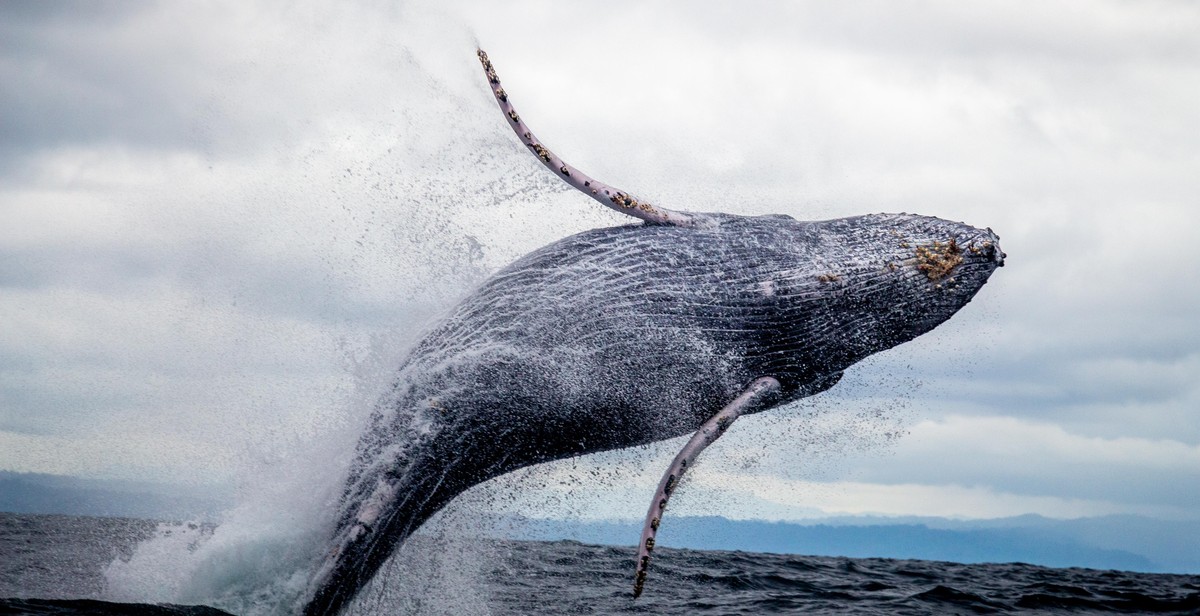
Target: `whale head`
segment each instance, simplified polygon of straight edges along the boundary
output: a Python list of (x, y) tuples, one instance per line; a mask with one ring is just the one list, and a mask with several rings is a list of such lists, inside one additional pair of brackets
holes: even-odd
[[(907, 214), (877, 214), (814, 222), (795, 221), (783, 215), (726, 221), (721, 224), (754, 226), (757, 241), (749, 247), (759, 257), (755, 291), (763, 297), (772, 315), (762, 322), (764, 344), (762, 374), (782, 376), (786, 394), (789, 380), (800, 383), (834, 375), (867, 356), (914, 339), (952, 317), (972, 299), (1007, 257), (999, 245), (999, 237), (991, 230), (933, 217)], [(798, 394), (809, 395), (808, 391), (794, 390)]]

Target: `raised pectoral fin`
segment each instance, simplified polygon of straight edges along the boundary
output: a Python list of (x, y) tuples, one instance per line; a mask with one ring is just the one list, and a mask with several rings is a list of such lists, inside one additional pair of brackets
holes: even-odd
[(655, 206), (627, 192), (619, 190), (592, 178), (564, 161), (544, 146), (531, 131), (516, 111), (501, 84), (494, 67), (485, 52), (480, 49), (477, 53), (486, 73), (493, 95), (513, 130), (522, 141), (539, 159), (543, 164), (562, 180), (608, 207), (653, 224), (680, 226), (693, 226), (695, 219), (694, 215)]
[(654, 547), (656, 535), (668, 500), (686, 470), (690, 468), (700, 453), (719, 438), (736, 418), (758, 406), (764, 399), (779, 390), (781, 384), (773, 377), (762, 377), (754, 381), (736, 398), (707, 421), (701, 427), (674, 458), (659, 484), (646, 516), (637, 556), (633, 597), (638, 598), (642, 592), (646, 578), (650, 555)]

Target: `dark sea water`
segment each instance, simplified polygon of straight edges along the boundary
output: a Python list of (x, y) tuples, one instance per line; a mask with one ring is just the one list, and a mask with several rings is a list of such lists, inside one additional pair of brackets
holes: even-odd
[[(491, 547), (498, 556), (481, 575), (487, 602), (480, 612), (496, 615), (559, 614), (678, 614), (701, 615), (748, 614), (1147, 614), (1200, 614), (1200, 576), (1134, 573), (1080, 569), (1055, 569), (1019, 564), (964, 565), (930, 561), (793, 556), (721, 551), (657, 550), (645, 596), (635, 602), (630, 598), (633, 549), (564, 542), (500, 542)], [(117, 614), (217, 616), (226, 612), (206, 607), (106, 602), (104, 567), (115, 558), (128, 558), (137, 542), (172, 528), (141, 520), (0, 514), (0, 614)], [(411, 612), (381, 609), (381, 613), (423, 613), (422, 604), (437, 604), (436, 600), (408, 602)]]

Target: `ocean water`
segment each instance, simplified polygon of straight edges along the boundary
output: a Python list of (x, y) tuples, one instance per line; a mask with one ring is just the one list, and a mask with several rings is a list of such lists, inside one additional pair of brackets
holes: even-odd
[[(633, 548), (586, 545), (570, 541), (534, 542), (469, 540), (481, 555), (467, 577), (422, 584), (373, 585), (351, 611), (358, 614), (479, 614), (502, 615), (554, 614), (663, 614), (667, 615), (832, 614), (1200, 614), (1200, 576), (1134, 573), (1083, 569), (1056, 569), (1020, 564), (959, 564), (927, 561), (796, 556), (720, 551), (657, 549), (645, 595), (636, 601), (631, 598)], [(104, 574), (112, 561), (130, 558), (138, 542), (166, 533), (203, 537), (207, 529), (198, 526), (123, 519), (0, 514), (0, 614), (182, 614), (216, 616), (227, 612), (207, 606), (112, 602)], [(419, 536), (415, 541), (421, 550), (445, 549), (439, 540)], [(385, 571), (385, 575), (406, 574), (403, 566)], [(446, 577), (436, 570), (426, 575)]]

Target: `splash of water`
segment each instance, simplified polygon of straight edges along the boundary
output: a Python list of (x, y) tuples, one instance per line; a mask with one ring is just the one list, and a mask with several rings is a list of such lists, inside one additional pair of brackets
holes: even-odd
[[(510, 256), (512, 245), (488, 236), (486, 222), (531, 200), (564, 191), (543, 181), (516, 156), (490, 156), (514, 147), (494, 123), (486, 90), (475, 80), (474, 38), (460, 20), (430, 7), (409, 3), (382, 18), (367, 7), (351, 7), (339, 18), (363, 24), (354, 52), (372, 63), (362, 74), (387, 76), (361, 86), (376, 93), (361, 104), (354, 126), (332, 117), (315, 136), (299, 127), (284, 140), (294, 145), (281, 169), (269, 170), (278, 183), (278, 195), (257, 206), (287, 211), (302, 207), (301, 218), (317, 225), (307, 234), (297, 234), (321, 259), (328, 288), (314, 303), (336, 305), (344, 288), (355, 292), (361, 304), (388, 307), (357, 316), (365, 325), (349, 327), (335, 321), (323, 333), (331, 352), (342, 356), (343, 384), (314, 406), (315, 414), (278, 425), (269, 438), (246, 439), (244, 458), (238, 461), (238, 502), (221, 515), (218, 526), (165, 524), (128, 559), (115, 560), (106, 570), (107, 598), (120, 601), (202, 603), (250, 616), (288, 613), (307, 582), (327, 536), (358, 437), (409, 343), (419, 335), (422, 323)], [(453, 550), (454, 539), (422, 537), (443, 544), (435, 562), (418, 549), (405, 549), (360, 605), (403, 605), (420, 587), (448, 597), (462, 594), (436, 592), (444, 583), (466, 588), (480, 559), (468, 548)], [(317, 72), (335, 69), (342, 58), (313, 54), (276, 58), (292, 66), (308, 63)], [(254, 392), (247, 404), (265, 408), (288, 406), (292, 392)], [(242, 195), (262, 196), (261, 180), (250, 180), (252, 168), (230, 172), (229, 183), (242, 182)], [(345, 32), (335, 29), (330, 33), (313, 32), (314, 37), (338, 37), (333, 46), (346, 47)], [(453, 613), (459, 610), (421, 605), (418, 612)], [(231, 74), (228, 79), (253, 81), (256, 74)], [(302, 16), (290, 26), (310, 31)], [(307, 93), (320, 102), (320, 83)], [(295, 118), (298, 126), (312, 125), (310, 119)], [(163, 195), (165, 203), (182, 197)]]

